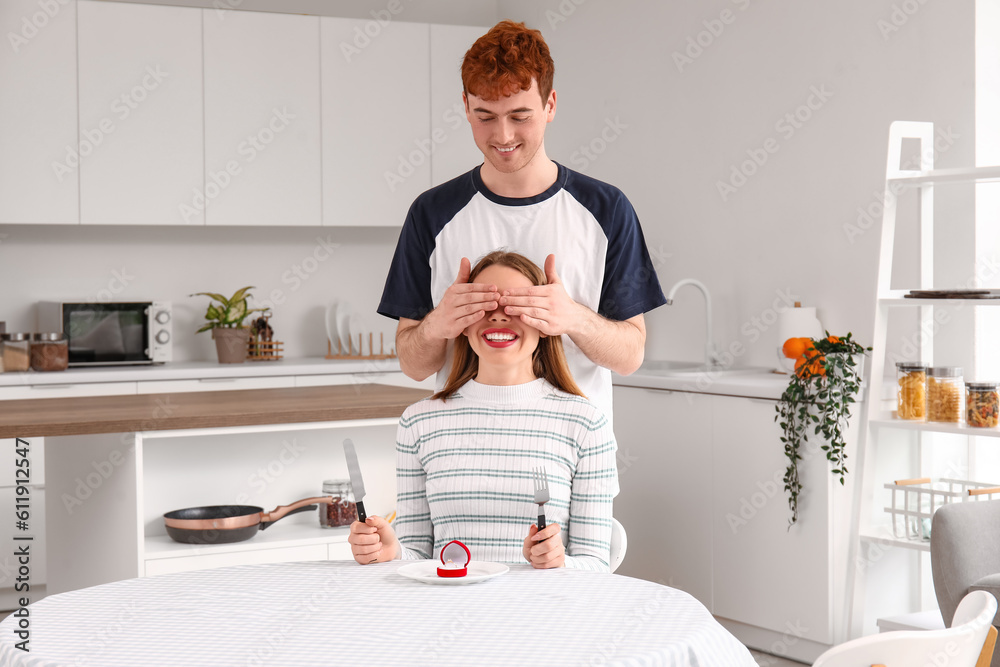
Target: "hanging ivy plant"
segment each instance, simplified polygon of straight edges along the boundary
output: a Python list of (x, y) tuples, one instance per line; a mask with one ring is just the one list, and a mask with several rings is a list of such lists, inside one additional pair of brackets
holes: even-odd
[(856, 358), (871, 350), (854, 341), (850, 333), (843, 337), (832, 336), (827, 331), (827, 337), (819, 340), (811, 339), (798, 359), (789, 383), (777, 405), (775, 421), (779, 422), (783, 434), (781, 438), (788, 461), (784, 482), (791, 511), (790, 526), (796, 523), (798, 516), (798, 501), (802, 487), (799, 475), (798, 462), (802, 460), (801, 449), (810, 436), (822, 438), (822, 448), (831, 464), (831, 472), (843, 484), (847, 472), (846, 431), (852, 408), (861, 385), (860, 368)]

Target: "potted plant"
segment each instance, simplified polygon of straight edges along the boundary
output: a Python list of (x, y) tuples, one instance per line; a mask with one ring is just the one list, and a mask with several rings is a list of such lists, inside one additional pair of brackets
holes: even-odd
[(243, 326), (245, 319), (254, 312), (262, 312), (268, 309), (260, 308), (250, 309), (247, 304), (253, 285), (238, 290), (229, 298), (217, 293), (202, 292), (190, 295), (195, 296), (202, 295), (210, 297), (213, 301), (208, 307), (205, 317), (207, 321), (196, 333), (212, 330), (220, 363), (243, 363), (246, 359), (248, 350), (249, 328)]
[(850, 333), (843, 337), (832, 336), (827, 331), (824, 339), (794, 338), (785, 342), (783, 349), (786, 356), (796, 359), (794, 372), (777, 405), (775, 421), (779, 421), (783, 434), (781, 438), (788, 461), (784, 481), (791, 511), (790, 526), (797, 521), (799, 495), (802, 489), (798, 468), (801, 446), (812, 436), (821, 438), (825, 442), (821, 446), (832, 466), (831, 472), (844, 484), (844, 475), (848, 472), (846, 464), (846, 431), (852, 408), (861, 385), (861, 365), (856, 358), (871, 350), (853, 340)]

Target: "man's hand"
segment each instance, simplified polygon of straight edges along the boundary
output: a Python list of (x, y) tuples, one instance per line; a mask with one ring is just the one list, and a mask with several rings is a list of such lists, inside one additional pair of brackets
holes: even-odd
[(456, 280), (446, 291), (438, 305), (424, 319), (425, 335), (432, 339), (451, 340), (459, 336), (470, 325), (483, 318), (487, 312), (491, 312), (497, 308), (500, 297), (495, 284), (468, 283), (471, 267), (469, 259), (462, 257)]
[(503, 292), (499, 302), (507, 315), (520, 317), (522, 322), (549, 336), (566, 334), (571, 336), (582, 332), (593, 313), (587, 308), (576, 303), (567, 293), (555, 269), (555, 255), (549, 254), (545, 260), (544, 269), (548, 283), (547, 285), (510, 289)]
[(565, 567), (565, 548), (560, 537), (561, 527), (555, 523), (550, 523), (542, 531), (538, 530), (537, 525), (532, 524), (522, 546), (522, 555), (535, 569), (545, 569), (561, 567)]

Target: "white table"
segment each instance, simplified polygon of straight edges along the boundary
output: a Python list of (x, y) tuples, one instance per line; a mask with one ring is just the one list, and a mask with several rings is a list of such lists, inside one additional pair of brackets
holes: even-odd
[(269, 665), (288, 667), (347, 665), (575, 665), (643, 665), (756, 667), (750, 653), (689, 594), (657, 584), (622, 576), (563, 569), (540, 571), (521, 564), (490, 580), (463, 586), (426, 585), (398, 575), (399, 562), (360, 567), (351, 560), (238, 566), (126, 580), (48, 597), (30, 606), (30, 654), (15, 648), (17, 618), (9, 617), (0, 624), (0, 665), (135, 667), (207, 665), (211, 667)]

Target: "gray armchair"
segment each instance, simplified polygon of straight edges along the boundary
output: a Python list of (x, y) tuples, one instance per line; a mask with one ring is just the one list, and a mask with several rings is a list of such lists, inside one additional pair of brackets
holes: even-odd
[[(1000, 500), (988, 501), (971, 501), (945, 504), (933, 514), (930, 549), (932, 574), (936, 596), (945, 626), (950, 627), (958, 604), (969, 591), (981, 590), (989, 592), (1000, 601)], [(1000, 651), (993, 656), (992, 667), (1000, 667)], [(992, 623), (998, 627), (999, 612)]]

